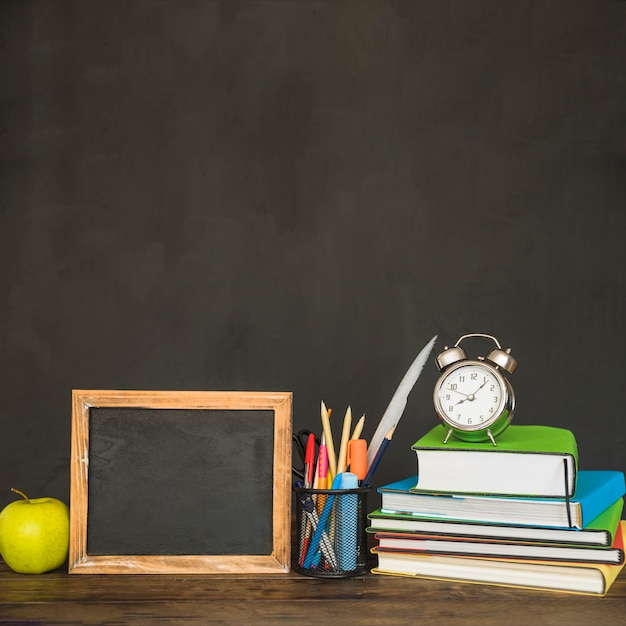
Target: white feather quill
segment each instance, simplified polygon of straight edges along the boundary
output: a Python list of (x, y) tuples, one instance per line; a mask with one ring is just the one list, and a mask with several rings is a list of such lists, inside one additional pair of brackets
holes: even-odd
[(367, 459), (367, 464), (369, 468), (385, 436), (391, 429), (396, 427), (404, 411), (408, 400), (408, 396), (420, 375), (434, 345), (437, 338), (436, 334), (424, 347), (415, 359), (407, 371), (399, 385), (378, 425), (368, 448)]

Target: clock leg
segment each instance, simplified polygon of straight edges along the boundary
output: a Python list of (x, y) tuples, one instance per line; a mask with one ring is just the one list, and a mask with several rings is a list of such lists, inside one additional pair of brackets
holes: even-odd
[(449, 429), (447, 434), (443, 442), (444, 444), (448, 444), (447, 443), (453, 431), (452, 429)]
[(496, 442), (492, 434), (490, 429), (488, 429), (487, 432), (488, 435), (493, 445), (493, 446), (497, 446)]

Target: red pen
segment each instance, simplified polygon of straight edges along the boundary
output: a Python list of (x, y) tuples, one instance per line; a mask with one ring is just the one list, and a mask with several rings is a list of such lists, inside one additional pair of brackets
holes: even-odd
[(305, 475), (304, 482), (304, 487), (309, 490), (312, 486), (312, 482), (315, 460), (315, 435), (311, 432), (308, 437), (306, 450), (305, 453), (305, 460), (304, 471)]

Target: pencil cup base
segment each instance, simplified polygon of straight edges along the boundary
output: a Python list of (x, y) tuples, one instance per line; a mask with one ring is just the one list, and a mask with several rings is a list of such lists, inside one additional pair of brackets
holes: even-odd
[(295, 572), (307, 576), (327, 578), (341, 578), (361, 575), (367, 572), (366, 560), (367, 556), (367, 495), (370, 490), (366, 488), (333, 490), (317, 490), (294, 487), (296, 506), (296, 561), (293, 568)]

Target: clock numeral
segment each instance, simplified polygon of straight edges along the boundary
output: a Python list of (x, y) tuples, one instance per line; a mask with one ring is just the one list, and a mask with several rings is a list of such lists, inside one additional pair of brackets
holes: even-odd
[(467, 421), (468, 425), (472, 424), (472, 419), (470, 416)]
[(474, 372), (473, 372), (470, 377), (472, 381), (473, 380), (477, 380), (478, 376), (478, 374)]

